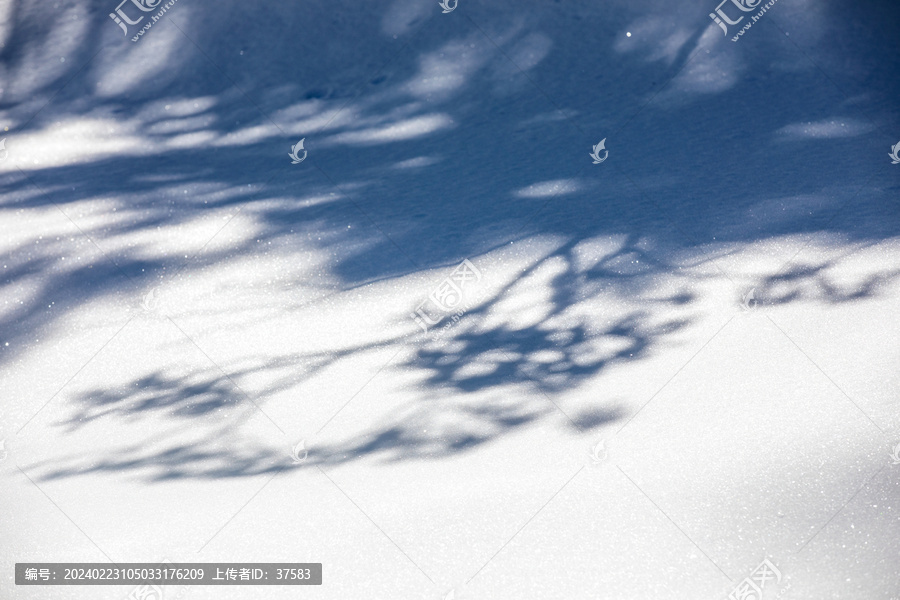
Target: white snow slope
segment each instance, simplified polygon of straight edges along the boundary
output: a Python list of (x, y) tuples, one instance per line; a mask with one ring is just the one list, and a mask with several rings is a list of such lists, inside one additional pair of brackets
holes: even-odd
[[(778, 569), (764, 599), (900, 599), (900, 170), (888, 155), (900, 139), (900, 5), (886, 1), (778, 0), (762, 14), (759, 0), (570, 0), (566, 2), (457, 0), (446, 13), (436, 0), (178, 1), (133, 43), (144, 22), (121, 29), (110, 17), (118, 0), (7, 0), (0, 5), (0, 467), (0, 598), (121, 600), (138, 597), (134, 586), (16, 586), (15, 562), (321, 562), (322, 586), (166, 586), (164, 600), (244, 599), (727, 598), (765, 559)], [(725, 32), (708, 16), (718, 8), (737, 23)], [(118, 6), (133, 19), (142, 12), (136, 1)]]

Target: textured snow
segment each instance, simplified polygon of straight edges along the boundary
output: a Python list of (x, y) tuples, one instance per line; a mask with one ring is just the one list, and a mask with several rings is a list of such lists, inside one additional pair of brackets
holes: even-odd
[[(15, 587), (16, 562), (322, 562), (322, 587), (167, 587), (164, 599), (279, 598), (698, 598), (722, 600), (767, 557), (783, 574), (764, 598), (900, 599), (900, 459), (900, 300), (900, 168), (884, 155), (899, 141), (897, 4), (780, 0), (735, 43), (709, 17), (718, 0), (519, 2), (462, 1), (448, 14), (433, 0), (263, 2), (181, 0), (134, 44), (108, 16), (116, 4), (18, 1), (0, 7), (0, 133), (8, 153), (0, 161), (0, 598), (124, 600), (135, 586)], [(411, 316), (466, 258), (482, 276), (464, 289), (466, 303), (425, 334)], [(592, 165), (590, 150), (605, 137), (608, 160)], [(293, 165), (287, 153), (303, 137), (307, 158)], [(301, 440), (309, 454), (291, 457)]]

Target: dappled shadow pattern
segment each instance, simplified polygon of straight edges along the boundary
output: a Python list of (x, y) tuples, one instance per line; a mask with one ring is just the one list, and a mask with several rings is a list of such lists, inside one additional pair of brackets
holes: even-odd
[[(796, 95), (834, 93), (820, 68), (774, 37), (767, 53), (708, 41), (717, 30), (703, 12), (679, 11), (668, 28), (647, 15), (669, 14), (671, 2), (621, 6), (621, 19), (608, 19), (596, 2), (533, 6), (510, 19), (487, 2), (469, 2), (469, 16), (479, 27), (414, 15), (388, 23), (377, 6), (309, 1), (301, 6), (272, 5), (266, 33), (233, 25), (256, 11), (244, 2), (205, 5), (204, 19), (173, 13), (135, 46), (121, 41), (104, 2), (82, 6), (80, 19), (46, 18), (34, 3), (15, 1), (10, 12), (11, 33), (1, 51), (7, 75), (0, 108), (13, 124), (0, 182), (0, 210), (19, 220), (5, 245), (0, 287), (11, 300), (0, 315), (0, 365), (13, 366), (33, 349), (33, 340), (56, 336), (80, 311), (107, 301), (136, 304), (146, 291), (244, 260), (252, 265), (276, 252), (283, 258), (266, 285), (315, 287), (315, 302), (470, 258), (487, 257), (510, 245), (554, 240), (557, 249), (536, 257), (520, 276), (473, 307), (439, 340), (423, 340), (416, 334), (385, 334), (371, 342), (310, 353), (299, 339), (293, 351), (248, 356), (191, 380), (150, 367), (122, 389), (96, 388), (77, 392), (61, 425), (73, 433), (90, 424), (160, 418), (180, 423), (211, 416), (224, 406), (258, 404), (353, 356), (378, 347), (413, 348), (399, 368), (417, 370), (427, 391), (442, 395), (344, 442), (315, 448), (304, 465), (335, 464), (375, 455), (391, 460), (441, 457), (470, 450), (556, 415), (579, 433), (624, 418), (618, 407), (602, 405), (575, 415), (553, 395), (576, 389), (620, 365), (646, 360), (699, 320), (697, 285), (727, 272), (689, 268), (711, 261), (716, 243), (735, 250), (756, 243), (814, 234), (862, 246), (900, 237), (895, 184), (867, 156), (884, 142), (878, 130), (857, 125), (873, 110), (878, 123), (900, 123), (893, 103), (900, 82), (885, 64), (865, 68), (874, 86), (856, 81), (853, 65), (868, 60), (843, 54), (827, 70), (850, 64), (843, 83), (854, 93), (855, 103), (819, 105), (797, 115)], [(223, 446), (212, 434), (186, 445), (172, 438), (168, 447), (126, 449), (121, 457), (47, 460), (31, 466), (50, 479), (94, 472), (138, 472), (152, 479), (247, 476), (282, 468), (284, 451)], [(875, 267), (850, 285), (828, 275), (842, 260), (804, 256), (758, 277), (756, 299), (766, 304), (855, 302), (876, 297), (900, 270)], [(522, 293), (517, 284), (547, 268), (557, 269), (538, 284), (547, 292), (536, 317), (525, 318), (503, 304)], [(859, 118), (837, 138), (804, 133), (797, 121), (818, 120), (862, 104)], [(606, 134), (615, 159), (588, 172), (588, 148)], [(570, 31), (570, 39), (603, 39), (605, 52), (589, 53), (547, 31)], [(311, 155), (300, 167), (289, 166), (286, 150), (304, 136)], [(619, 34), (627, 21), (654, 35), (635, 48)], [(280, 271), (313, 255), (327, 257), (296, 280)], [(230, 382), (267, 376), (252, 402)], [(863, 47), (896, 57), (897, 39), (862, 41)], [(324, 52), (317, 36), (296, 36), (309, 26), (335, 29)], [(65, 62), (56, 59), (55, 33), (70, 41)], [(500, 400), (519, 387), (538, 392), (528, 399)], [(568, 97), (558, 96), (558, 73), (572, 79)], [(581, 245), (592, 240), (616, 247), (586, 253)], [(847, 6), (841, 18), (858, 18), (864, 9)], [(882, 7), (879, 17), (894, 23), (897, 11)], [(677, 289), (655, 290), (668, 277)], [(851, 204), (855, 218), (836, 218)], [(702, 135), (682, 124), (713, 129)], [(223, 315), (221, 328), (238, 329)]]

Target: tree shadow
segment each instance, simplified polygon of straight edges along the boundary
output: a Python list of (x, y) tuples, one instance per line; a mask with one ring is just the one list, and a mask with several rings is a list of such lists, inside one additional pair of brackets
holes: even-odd
[[(108, 298), (129, 297), (248, 257), (261, 260), (272, 246), (297, 261), (314, 249), (329, 257), (324, 269), (333, 280), (310, 303), (457, 264), (463, 258), (489, 263), (512, 242), (523, 248), (551, 244), (515, 277), (472, 304), (438, 337), (418, 335), (404, 305), (401, 333), (377, 332), (375, 341), (246, 357), (245, 364), (221, 364), (231, 381), (266, 375), (268, 383), (251, 400), (258, 405), (350, 358), (383, 346), (411, 350), (394, 369), (414, 370), (440, 400), (424, 401), (352, 438), (317, 446), (302, 465), (294, 465), (284, 451), (258, 446), (222, 447), (219, 428), (185, 446), (174, 438), (154, 450), (128, 444), (120, 458), (54, 459), (29, 465), (51, 480), (94, 472), (135, 472), (155, 479), (250, 476), (298, 466), (333, 465), (375, 456), (386, 460), (437, 459), (475, 449), (562, 412), (573, 432), (591, 431), (626, 417), (621, 407), (604, 404), (572, 414), (553, 404), (552, 396), (587, 385), (618, 366), (646, 361), (701, 320), (699, 284), (728, 274), (694, 267), (756, 243), (816, 234), (848, 245), (873, 244), (900, 236), (894, 185), (865, 160), (878, 132), (860, 129), (841, 136), (795, 134), (790, 125), (854, 109), (839, 97), (802, 113), (788, 93), (774, 98), (758, 90), (774, 87), (823, 89), (821, 74), (795, 50), (771, 39), (775, 57), (709, 41), (711, 26), (703, 9), (662, 24), (645, 13), (667, 14), (662, 2), (633, 7), (614, 17), (594, 3), (578, 3), (567, 12), (546, 6), (508, 21), (486, 3), (471, 3), (471, 26), (412, 9), (389, 24), (376, 9), (344, 6), (346, 23), (330, 23), (347, 39), (381, 22), (370, 47), (355, 39), (344, 54), (320, 52), (314, 34), (298, 42), (297, 53), (323, 57), (323, 65), (296, 65), (274, 54), (270, 46), (310, 17), (324, 18), (325, 4), (311, 3), (297, 14), (276, 7), (280, 19), (248, 64), (240, 65), (234, 48), (251, 45), (252, 27), (229, 42), (221, 34), (250, 11), (237, 2), (213, 9), (201, 4), (151, 31), (135, 46), (115, 40), (106, 4), (95, 2), (63, 68), (55, 64), (6, 94), (0, 110), (19, 125), (10, 134), (11, 168), (0, 182), (3, 213), (28, 215), (39, 226), (8, 244), (2, 280), (3, 290), (29, 289), (18, 304), (0, 314), (0, 330), (12, 349), (0, 353), (0, 365), (13, 364), (36, 334), (54, 336), (75, 312)], [(150, 366), (121, 388), (91, 387), (66, 394), (71, 416), (57, 424), (71, 434), (93, 423), (161, 418), (183, 423), (248, 399), (214, 369), (191, 380)], [(851, 286), (830, 277), (842, 259), (806, 257), (756, 278), (757, 301), (773, 305), (801, 302), (835, 304), (876, 298), (900, 270), (874, 267)], [(135, 70), (166, 37), (183, 55), (165, 78), (115, 94), (100, 91), (107, 75), (84, 65), (117, 52)], [(41, 22), (30, 2), (13, 3), (12, 33), (0, 56), (20, 77), (37, 51), (48, 52), (62, 21)], [(576, 77), (569, 98), (555, 97), (554, 74), (578, 62), (582, 48), (559, 35), (563, 21), (572, 33), (606, 36), (608, 53)], [(589, 135), (621, 130), (620, 167), (584, 172)], [(81, 123), (85, 146), (107, 138), (106, 127), (122, 127), (109, 151), (67, 149), (53, 140), (57, 121), (64, 132)], [(286, 171), (286, 148), (305, 135), (310, 154), (301, 169)], [(896, 81), (862, 103), (885, 123), (897, 119), (879, 100), (895, 91)], [(633, 23), (653, 35), (639, 51), (621, 40), (620, 30)], [(754, 92), (775, 103), (764, 112), (734, 114)], [(88, 263), (65, 259), (80, 251), (73, 237), (84, 233), (94, 243)], [(690, 151), (659, 156), (660, 136), (688, 144)], [(532, 277), (545, 295), (535, 309), (522, 285)], [(596, 96), (595, 87), (605, 77), (621, 78), (621, 87)], [(63, 227), (45, 225), (49, 210), (64, 213)], [(522, 386), (536, 393), (509, 401), (504, 395)], [(719, 128), (697, 132), (698, 112)], [(749, 75), (743, 85), (717, 64)], [(835, 218), (853, 201), (855, 218)], [(231, 235), (231, 218), (251, 232)], [(599, 316), (592, 308), (603, 302), (616, 306)], [(42, 242), (42, 227), (63, 239)], [(49, 166), (25, 164), (45, 153)], [(771, 70), (778, 60), (792, 62), (792, 69)], [(713, 164), (718, 176), (696, 181)], [(539, 316), (523, 318), (517, 301)], [(222, 314), (221, 329), (239, 329)], [(197, 10), (210, 16), (200, 29)]]

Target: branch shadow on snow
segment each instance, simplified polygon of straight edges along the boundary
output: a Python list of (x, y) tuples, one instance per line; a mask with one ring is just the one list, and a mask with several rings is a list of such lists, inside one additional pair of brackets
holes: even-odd
[[(323, 55), (321, 64), (275, 60), (274, 43), (304, 19), (325, 18), (325, 4), (311, 3), (296, 14), (283, 8), (265, 41), (244, 32), (226, 43), (219, 34), (249, 9), (211, 9), (202, 29), (192, 29), (197, 12), (171, 15), (203, 51), (162, 26), (125, 51), (106, 36), (108, 7), (95, 2), (88, 21), (101, 35), (74, 34), (68, 62), (30, 80), (14, 78), (0, 109), (20, 126), (9, 133), (10, 160), (21, 165), (0, 178), (3, 212), (54, 220), (44, 232), (18, 233), (3, 264), (3, 289), (26, 289), (0, 317), (4, 343), (0, 364), (13, 364), (34, 338), (52, 338), (76, 312), (108, 298), (137, 306), (143, 293), (247, 261), (265, 266), (271, 251), (300, 264), (313, 246), (327, 261), (285, 276), (313, 291), (272, 318), (378, 285), (457, 264), (464, 258), (487, 264), (511, 244), (537, 256), (516, 278), (496, 274), (493, 288), (438, 340), (423, 340), (408, 317), (416, 302), (397, 310), (399, 326), (371, 332), (370, 339), (310, 350), (302, 344), (243, 361), (228, 359), (193, 379), (150, 368), (120, 385), (63, 392), (71, 415), (57, 424), (71, 435), (100, 421), (211, 419), (222, 406), (260, 407), (361, 354), (387, 347), (405, 351), (391, 370), (415, 372), (428, 397), (353, 436), (315, 446), (302, 466), (335, 465), (371, 457), (385, 460), (434, 459), (469, 451), (552, 418), (582, 434), (629, 416), (610, 400), (572, 408), (558, 398), (616, 369), (648, 361), (694, 326), (703, 312), (697, 285), (723, 275), (712, 261), (768, 240), (819, 235), (856, 249), (900, 236), (895, 184), (883, 181), (864, 153), (878, 132), (866, 131), (849, 136), (797, 138), (792, 122), (829, 118), (830, 108), (799, 114), (789, 93), (774, 97), (766, 111), (734, 111), (757, 86), (799, 90), (819, 83), (820, 73), (810, 64), (772, 72), (769, 57), (730, 46), (700, 56), (710, 26), (705, 13), (667, 27), (633, 12), (611, 20), (595, 2), (563, 11), (546, 6), (507, 22), (486, 5), (470, 4), (481, 29), (449, 27), (429, 16), (387, 25), (375, 8), (348, 11), (345, 24), (327, 22), (347, 37), (379, 21), (406, 44), (399, 52), (390, 34)], [(30, 465), (48, 479), (96, 472), (134, 472), (151, 478), (238, 477), (294, 467), (284, 449), (222, 444), (217, 423), (186, 446), (173, 434), (152, 448), (124, 442), (115, 457), (55, 459)], [(806, 254), (754, 277), (757, 301), (771, 306), (803, 302), (834, 304), (874, 299), (900, 272), (874, 268), (850, 285), (830, 277), (843, 259)], [(632, 18), (652, 33), (685, 39), (676, 50), (612, 46), (567, 98), (556, 97), (553, 75), (579, 60), (580, 49), (548, 33), (567, 29), (615, 39)], [(178, 50), (159, 79), (107, 94), (103, 69), (76, 67), (118, 53), (121, 64), (137, 68), (166, 39)], [(12, 38), (1, 52), (11, 73), (22, 75), (34, 53), (49, 46), (52, 22), (42, 37), (25, 35), (37, 18), (17, 1)], [(586, 172), (586, 149), (604, 134), (622, 131), (608, 143), (616, 159)], [(737, 140), (670, 125), (697, 122), (699, 113), (741, 138)], [(760, 75), (743, 89), (727, 74), (708, 88), (714, 64)], [(310, 155), (299, 168), (289, 165), (285, 150), (305, 135)], [(118, 125), (122, 151), (87, 148)], [(84, 154), (63, 147), (55, 133), (78, 130), (84, 139)], [(646, 161), (660, 145), (660, 130), (686, 150)], [(25, 165), (29, 145), (48, 145), (45, 166)], [(617, 79), (616, 90), (597, 95), (595, 82), (604, 75)], [(256, 334), (223, 313), (217, 328)], [(771, 42), (778, 60), (801, 61), (793, 51)], [(264, 378), (249, 395), (233, 387)], [(313, 37), (298, 49), (299, 55), (316, 53)], [(520, 305), (536, 289), (542, 301)], [(262, 278), (277, 297), (281, 284)], [(234, 48), (255, 47), (243, 60)], [(850, 205), (854, 218), (835, 218)], [(192, 317), (189, 306), (171, 319)], [(880, 95), (866, 108), (880, 110)], [(39, 112), (33, 98), (49, 102)], [(898, 115), (878, 112), (888, 123)]]

